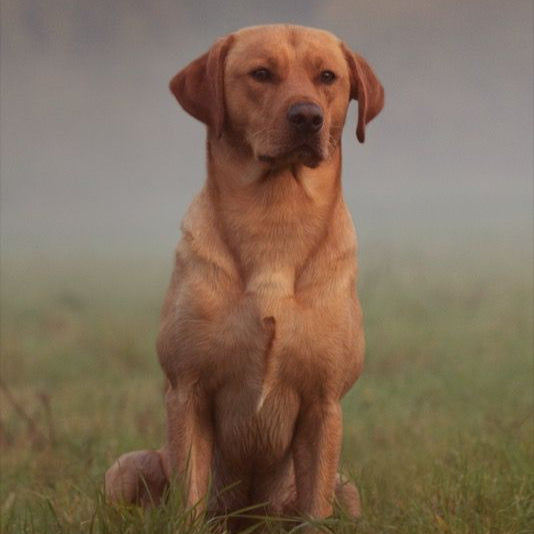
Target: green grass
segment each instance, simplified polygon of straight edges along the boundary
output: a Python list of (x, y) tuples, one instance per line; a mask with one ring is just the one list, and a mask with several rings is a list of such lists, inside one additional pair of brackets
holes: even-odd
[[(402, 251), (363, 255), (360, 291), (366, 317), (367, 355), (365, 373), (344, 402), (345, 421), (343, 467), (360, 488), (364, 515), (356, 524), (341, 515), (326, 526), (339, 533), (534, 533), (534, 452), (531, 258), (524, 254), (470, 253), (448, 250), (424, 255)], [(89, 261), (26, 257), (3, 259), (0, 445), (1, 460), (0, 501), (2, 532), (55, 533), (152, 533), (209, 532), (207, 520), (193, 522), (174, 497), (159, 509), (145, 512), (135, 508), (111, 508), (102, 501), (102, 474), (118, 454), (132, 449), (158, 447), (164, 435), (163, 385), (154, 350), (159, 311), (171, 265), (156, 261), (99, 259)], [(277, 532), (281, 524), (272, 522), (268, 530)]]

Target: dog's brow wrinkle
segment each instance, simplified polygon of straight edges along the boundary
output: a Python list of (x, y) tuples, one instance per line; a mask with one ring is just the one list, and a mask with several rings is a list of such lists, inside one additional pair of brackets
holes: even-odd
[(326, 63), (323, 58), (319, 56), (314, 56), (310, 62), (313, 68), (317, 70), (321, 69), (325, 64)]
[(288, 40), (290, 45), (294, 48), (298, 45), (298, 38), (297, 31), (294, 29), (292, 29), (289, 34), (289, 38)]
[(274, 69), (275, 69), (278, 67), (279, 61), (274, 57), (268, 57), (266, 61), (268, 66)]

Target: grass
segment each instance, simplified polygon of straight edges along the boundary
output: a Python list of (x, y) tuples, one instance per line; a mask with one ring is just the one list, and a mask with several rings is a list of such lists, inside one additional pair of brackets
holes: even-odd
[[(345, 419), (343, 469), (360, 487), (364, 516), (356, 523), (341, 515), (322, 526), (338, 533), (475, 533), (516, 534), (534, 532), (534, 452), (531, 258), (522, 254), (470, 253), (448, 250), (425, 254), (397, 250), (362, 257), (361, 296), (366, 316), (367, 354), (365, 374), (344, 401)], [(102, 499), (102, 474), (118, 454), (132, 449), (158, 447), (164, 435), (163, 382), (154, 351), (159, 309), (171, 265), (154, 261), (114, 261), (112, 257), (88, 261), (62, 261), (49, 258), (3, 258), (2, 287), (2, 331), (0, 443), (0, 505), (2, 533), (206, 533), (211, 531), (207, 517), (195, 522), (173, 497), (160, 509), (144, 512), (136, 508), (110, 508)], [(281, 524), (271, 520), (267, 531), (278, 532)]]

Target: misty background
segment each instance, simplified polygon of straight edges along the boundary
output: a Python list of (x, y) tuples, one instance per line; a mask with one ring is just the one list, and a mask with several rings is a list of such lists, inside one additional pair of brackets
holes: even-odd
[(331, 30), (372, 64), (386, 91), (386, 107), (369, 126), (365, 145), (355, 141), (356, 105), (352, 102), (344, 137), (344, 190), (359, 233), (363, 256), (378, 243), (452, 249), (462, 245), (476, 256), (478, 248), (522, 251), (529, 262), (532, 258), (533, 158), (533, 3), (529, 0), (469, 0), (256, 1), (125, 1), (1, 0), (1, 242), (3, 259), (23, 252), (26, 258), (128, 251), (170, 260), (179, 235), (179, 221), (205, 177), (204, 126), (185, 113), (168, 91), (168, 81), (180, 69), (207, 49), (216, 38), (246, 25), (288, 22)]

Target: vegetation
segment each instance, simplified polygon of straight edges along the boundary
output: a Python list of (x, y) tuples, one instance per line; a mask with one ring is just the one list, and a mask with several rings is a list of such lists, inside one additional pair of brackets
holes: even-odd
[[(363, 515), (356, 524), (342, 515), (323, 523), (324, 528), (339, 533), (534, 533), (532, 302), (531, 259), (517, 254), (466, 254), (443, 251), (423, 256), (414, 252), (374, 253), (374, 257), (363, 256), (360, 292), (366, 317), (367, 355), (365, 374), (344, 401), (345, 423), (343, 469), (360, 487)], [(0, 501), (2, 533), (154, 533), (209, 532), (214, 520), (193, 521), (173, 497), (160, 509), (144, 512), (136, 508), (110, 508), (102, 498), (102, 474), (118, 454), (132, 449), (158, 447), (164, 436), (163, 382), (154, 352), (159, 310), (171, 266), (157, 261), (115, 261), (111, 258), (90, 261), (4, 260), (2, 276), (2, 333), (0, 443), (1, 462)], [(281, 524), (271, 520), (268, 530), (278, 532)]]

